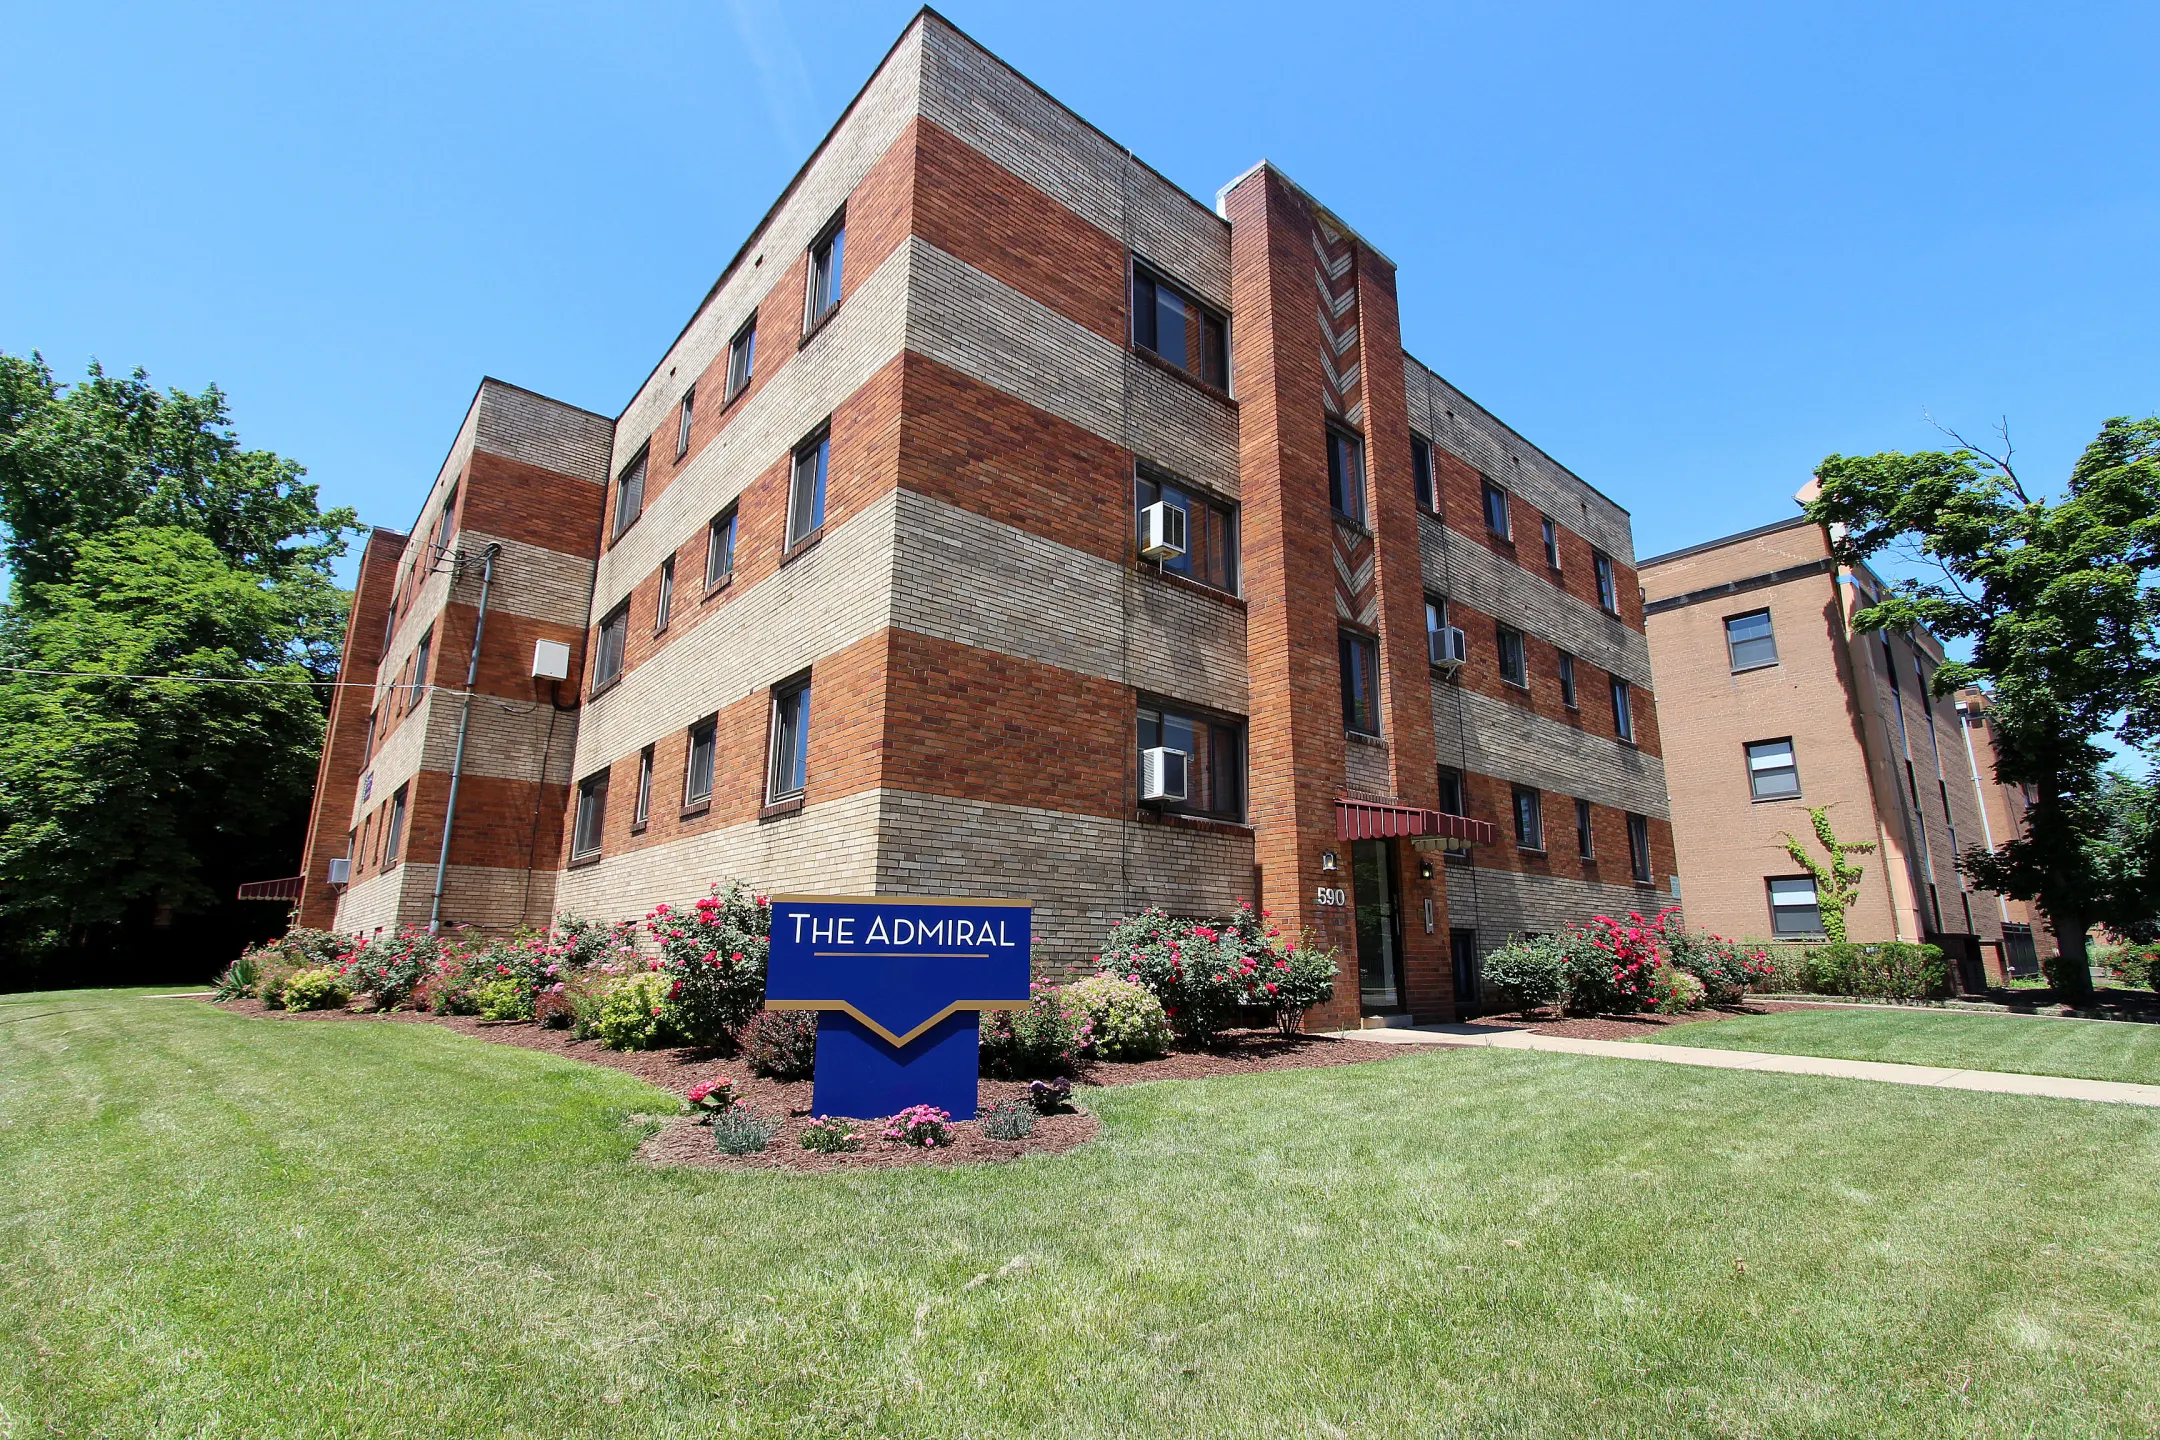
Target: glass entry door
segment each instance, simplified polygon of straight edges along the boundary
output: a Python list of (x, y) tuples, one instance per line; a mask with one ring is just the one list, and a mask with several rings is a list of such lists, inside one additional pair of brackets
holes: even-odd
[(1369, 1013), (1397, 1012), (1404, 1009), (1396, 912), (1394, 839), (1353, 841), (1352, 854), (1353, 878), (1362, 1011)]

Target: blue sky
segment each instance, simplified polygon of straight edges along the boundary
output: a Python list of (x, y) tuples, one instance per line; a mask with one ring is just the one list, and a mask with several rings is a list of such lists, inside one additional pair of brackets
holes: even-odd
[[(2030, 479), (2056, 479), (2106, 415), (2160, 410), (2160, 89), (2150, 78), (2160, 6), (1960, 4), (989, 5), (952, 0), (943, 13), (1174, 180), (1203, 197), (1262, 156), (1275, 161), (1400, 263), (1406, 344), (1633, 514), (1642, 555), (1778, 518), (1823, 454), (1938, 444), (1922, 414), (1980, 433), (2007, 414)], [(613, 414), (914, 11), (900, 3), (553, 5), (36, 5), (0, 0), (0, 76), (17, 134), (0, 189), (0, 349), (42, 349), (66, 378), (93, 357), (168, 384), (225, 386), (246, 442), (287, 452), (367, 521), (405, 528), (482, 373)]]

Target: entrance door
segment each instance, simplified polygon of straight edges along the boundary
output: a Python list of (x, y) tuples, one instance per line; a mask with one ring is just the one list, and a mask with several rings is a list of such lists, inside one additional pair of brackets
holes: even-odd
[(1475, 930), (1455, 929), (1450, 934), (1454, 991), (1458, 1019), (1481, 1005), (1481, 969)]
[(1352, 849), (1353, 878), (1362, 1010), (1367, 1013), (1399, 1012), (1403, 1007), (1394, 879), (1396, 842), (1391, 839), (1354, 841)]

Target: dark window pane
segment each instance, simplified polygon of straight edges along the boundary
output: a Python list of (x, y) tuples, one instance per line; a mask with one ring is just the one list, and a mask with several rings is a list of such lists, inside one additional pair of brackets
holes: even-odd
[(613, 530), (617, 537), (641, 514), (647, 459), (646, 452), (641, 451), (618, 480)]
[(608, 772), (602, 772), (580, 783), (573, 838), (573, 853), (581, 856), (597, 852), (601, 848), (608, 784)]
[(1613, 565), (1609, 557), (1601, 553), (1593, 555), (1593, 563), (1600, 606), (1610, 613), (1618, 614), (1617, 592)]
[(664, 630), (669, 624), (671, 619), (675, 563), (672, 556), (663, 562), (659, 578), (655, 630)]
[(1430, 444), (1421, 437), (1412, 436), (1411, 447), (1415, 499), (1419, 508), (1430, 511), (1436, 509), (1432, 451)]
[(1330, 427), (1328, 431), (1328, 455), (1331, 504), (1336, 511), (1361, 524), (1364, 520), (1365, 479), (1363, 469), (1363, 440), (1349, 432)]
[(1563, 704), (1568, 708), (1576, 708), (1578, 704), (1576, 685), (1575, 660), (1571, 654), (1560, 652), (1557, 658)]
[(787, 542), (791, 548), (823, 525), (830, 438), (826, 433), (796, 452), (792, 479)]
[(706, 721), (692, 727), (689, 733), (688, 754), (685, 783), (685, 804), (693, 804), (710, 798), (713, 790), (716, 722)]
[(736, 512), (732, 509), (713, 521), (709, 527), (705, 585), (709, 589), (719, 584), (731, 575), (734, 555), (736, 528)]
[(1647, 883), (1653, 879), (1651, 864), (1647, 820), (1640, 815), (1631, 815), (1626, 818), (1633, 878), (1638, 881)]
[(1594, 843), (1592, 819), (1592, 807), (1587, 800), (1576, 800), (1576, 819), (1578, 838), (1578, 853), (1582, 859), (1594, 859)]
[(731, 399), (746, 389), (753, 375), (756, 334), (756, 321), (754, 317), (731, 341), (727, 379), (727, 398)]
[(778, 800), (802, 793), (806, 786), (806, 768), (810, 690), (807, 682), (775, 696), (769, 799)]
[(1510, 531), (1508, 499), (1505, 491), (1487, 481), (1482, 484), (1482, 493), (1485, 518), (1489, 531), (1503, 538), (1509, 537)]
[(1373, 640), (1344, 630), (1339, 637), (1343, 717), (1346, 728), (1358, 733), (1376, 736), (1379, 732), (1377, 714), (1377, 657)]

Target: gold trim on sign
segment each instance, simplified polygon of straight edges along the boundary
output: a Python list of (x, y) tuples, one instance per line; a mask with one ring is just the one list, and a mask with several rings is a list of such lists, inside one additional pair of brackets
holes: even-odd
[(844, 1001), (800, 1000), (767, 1000), (763, 1008), (772, 1010), (841, 1011), (853, 1017), (897, 1048), (904, 1046), (950, 1015), (963, 1010), (1023, 1010), (1029, 1008), (1030, 1001), (1006, 1001), (954, 1002), (902, 1035), (897, 1035), (850, 1003)]

